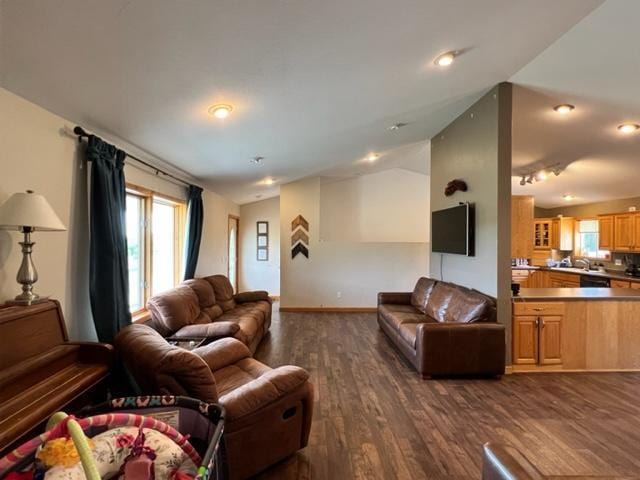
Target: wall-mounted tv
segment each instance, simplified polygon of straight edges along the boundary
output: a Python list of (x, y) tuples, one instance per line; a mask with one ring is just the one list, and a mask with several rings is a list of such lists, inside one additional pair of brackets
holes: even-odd
[(455, 254), (474, 256), (475, 232), (475, 218), (474, 205), (469, 203), (465, 203), (457, 206), (432, 212), (431, 230), (432, 232), (432, 252)]

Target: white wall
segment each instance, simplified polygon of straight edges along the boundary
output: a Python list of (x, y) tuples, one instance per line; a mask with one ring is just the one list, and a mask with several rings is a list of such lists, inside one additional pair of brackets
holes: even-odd
[[(0, 204), (15, 192), (31, 189), (45, 196), (67, 228), (66, 232), (36, 232), (33, 236), (35, 243), (33, 258), (39, 274), (39, 279), (35, 286), (36, 292), (59, 300), (62, 304), (70, 336), (76, 339), (90, 339), (95, 338), (88, 297), (88, 254), (89, 246), (87, 166), (82, 160), (84, 145), (79, 145), (76, 139), (68, 133), (74, 124), (0, 87)], [(204, 192), (205, 223), (199, 267), (208, 272), (226, 272), (226, 218), (229, 212), (238, 214), (238, 206), (211, 192)], [(21, 238), (19, 232), (0, 231), (0, 302), (14, 297), (21, 287), (14, 280), (22, 257), (18, 243)], [(175, 197), (186, 198), (186, 189), (127, 163), (125, 170), (126, 181)], [(163, 168), (168, 168), (163, 163), (122, 140), (102, 133), (96, 132), (120, 147)]]
[(320, 208), (320, 238), (324, 241), (374, 242), (411, 242), (426, 243), (429, 237), (429, 176), (399, 168), (388, 170), (339, 181), (321, 181)]
[[(427, 242), (391, 243), (332, 241), (323, 241), (320, 237), (321, 178), (316, 177), (282, 185), (280, 193), (281, 255), (281, 307), (372, 307), (376, 305), (376, 296), (379, 291), (411, 291), (417, 278), (428, 273), (429, 248)], [(299, 254), (295, 259), (291, 259), (291, 221), (299, 214), (303, 215), (310, 223), (310, 259)]]
[[(240, 238), (239, 291), (266, 290), (273, 296), (280, 296), (280, 198), (277, 197), (242, 205), (240, 209)], [(269, 224), (269, 232), (268, 261), (258, 261), (256, 249), (257, 243), (257, 229), (256, 222), (266, 220)]]

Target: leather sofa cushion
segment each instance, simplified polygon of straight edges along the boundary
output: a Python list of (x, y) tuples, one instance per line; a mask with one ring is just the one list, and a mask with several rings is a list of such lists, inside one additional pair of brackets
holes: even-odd
[(384, 318), (389, 325), (397, 330), (403, 323), (418, 323), (425, 322), (428, 318), (423, 314), (410, 305), (388, 304), (383, 304), (378, 307), (379, 314)]
[(426, 277), (421, 277), (417, 282), (412, 293), (411, 298), (411, 305), (421, 312), (421, 313), (425, 313), (427, 303), (433, 289), (437, 282), (433, 280)]
[(182, 285), (168, 291), (156, 295), (148, 300), (147, 307), (150, 311), (155, 321), (159, 322), (171, 332), (174, 332), (187, 325), (195, 323), (204, 323), (207, 318), (199, 318), (202, 314), (199, 306), (197, 294), (186, 285)]
[(482, 294), (456, 285), (444, 282), (438, 282), (433, 289), (428, 301), (426, 311), (427, 316), (432, 318), (439, 322), (466, 323), (471, 323), (479, 321), (488, 321), (490, 316), (491, 304), (489, 299)]
[(210, 369), (206, 362), (194, 353), (176, 346), (172, 346), (157, 332), (148, 326), (140, 324), (133, 324), (122, 329), (116, 337), (115, 341), (117, 349), (123, 357), (125, 363), (144, 392), (159, 394), (185, 394), (206, 402), (217, 402), (218, 396), (215, 381)]
[(246, 358), (232, 365), (219, 370), (214, 373), (215, 378), (221, 393), (219, 402), (225, 407), (227, 418), (231, 420), (253, 413), (257, 410), (277, 400), (306, 382), (309, 374), (301, 368), (293, 366), (285, 366), (272, 369), (251, 358)]
[(188, 325), (182, 328), (173, 334), (174, 337), (181, 338), (215, 338), (232, 337), (240, 330), (240, 326), (238, 324), (230, 322), (215, 322), (213, 323), (208, 323)]
[(216, 304), (209, 307), (206, 307), (202, 309), (203, 313), (204, 313), (209, 317), (210, 321), (214, 321), (218, 318), (224, 313), (220, 305)]
[(214, 290), (217, 304), (221, 307), (224, 312), (231, 310), (236, 306), (234, 299), (233, 287), (227, 277), (223, 275), (212, 275), (214, 276), (205, 277), (204, 279), (211, 284)]
[(181, 285), (185, 285), (192, 289), (198, 298), (200, 308), (203, 309), (212, 306), (216, 304), (215, 292), (211, 284), (205, 280), (200, 278), (183, 281)]
[(402, 339), (413, 348), (416, 349), (416, 333), (419, 323), (404, 323), (398, 327), (398, 332)]

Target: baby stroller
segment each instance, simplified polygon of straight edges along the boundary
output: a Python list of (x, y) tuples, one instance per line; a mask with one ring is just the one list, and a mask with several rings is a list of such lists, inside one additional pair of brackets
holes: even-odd
[[(61, 436), (61, 429), (75, 440), (74, 432), (79, 432), (83, 438), (96, 436), (116, 427), (133, 427), (160, 432), (178, 445), (189, 459), (198, 467), (194, 479), (199, 480), (225, 480), (227, 476), (223, 459), (222, 435), (224, 427), (224, 409), (216, 404), (209, 404), (187, 397), (161, 396), (140, 396), (113, 399), (98, 405), (84, 408), (74, 417), (68, 417), (55, 425), (49, 424), (46, 432), (27, 442), (0, 459), (0, 477), (29, 478), (17, 473), (33, 469), (36, 452), (44, 443)], [(88, 471), (92, 467), (86, 465), (83, 457), (82, 464), (87, 478), (96, 478), (96, 470), (91, 476)], [(76, 447), (82, 459), (83, 447), (76, 442)]]

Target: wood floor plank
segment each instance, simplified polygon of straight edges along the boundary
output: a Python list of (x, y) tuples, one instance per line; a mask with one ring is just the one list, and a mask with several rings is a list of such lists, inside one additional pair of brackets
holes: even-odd
[(588, 373), (518, 374), (506, 376), (499, 380), (471, 379), (422, 380), (378, 328), (374, 313), (279, 313), (276, 309), (270, 334), (256, 351), (256, 358), (272, 366), (295, 364), (307, 369), (315, 386), (314, 419), (308, 448), (260, 474), (259, 480), (444, 479), (481, 478), (481, 445), (488, 441), (509, 443), (522, 450), (547, 475), (603, 475), (640, 476), (640, 373)]

